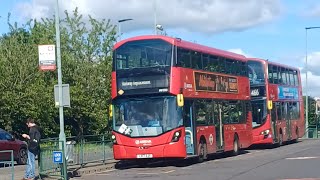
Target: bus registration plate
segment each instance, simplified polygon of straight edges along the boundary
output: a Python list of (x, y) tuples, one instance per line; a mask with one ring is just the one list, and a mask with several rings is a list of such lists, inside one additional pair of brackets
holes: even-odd
[(151, 154), (139, 154), (138, 153), (137, 158), (151, 158), (154, 156)]

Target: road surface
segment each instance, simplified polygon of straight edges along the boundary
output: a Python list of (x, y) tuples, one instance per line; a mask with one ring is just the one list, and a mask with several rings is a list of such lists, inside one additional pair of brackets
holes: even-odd
[(161, 179), (184, 180), (267, 180), (320, 180), (320, 140), (305, 140), (301, 142), (287, 145), (278, 148), (268, 149), (253, 149), (247, 150), (241, 155), (233, 157), (214, 157), (210, 160), (203, 163), (190, 163), (189, 161), (169, 163), (161, 163), (150, 165), (143, 167), (132, 166), (121, 170), (119, 169), (114, 169), (96, 174), (88, 175), (73, 179), (96, 180), (101, 180), (110, 179), (114, 180), (143, 179), (157, 180)]

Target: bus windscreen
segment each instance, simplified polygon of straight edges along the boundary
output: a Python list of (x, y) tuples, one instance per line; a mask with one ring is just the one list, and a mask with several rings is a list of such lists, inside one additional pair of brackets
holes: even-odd
[(265, 82), (265, 71), (262, 63), (261, 62), (253, 61), (248, 61), (248, 72), (250, 83), (251, 85), (264, 84)]
[(182, 115), (181, 117), (182, 112), (181, 108), (177, 106), (176, 97), (145, 97), (141, 98), (129, 98), (120, 100), (116, 100), (114, 103), (115, 113), (113, 117), (115, 122), (114, 126), (114, 130), (118, 132), (123, 133), (121, 130), (123, 127), (130, 128), (130, 132), (125, 135), (132, 137), (142, 137), (157, 136), (180, 126), (183, 125)]
[(166, 66), (170, 66), (171, 64), (172, 57), (173, 45), (163, 40), (154, 39), (152, 40), (143, 40), (128, 42), (122, 45), (115, 50), (115, 64), (117, 70), (126, 69), (144, 68), (162, 66), (160, 67)]

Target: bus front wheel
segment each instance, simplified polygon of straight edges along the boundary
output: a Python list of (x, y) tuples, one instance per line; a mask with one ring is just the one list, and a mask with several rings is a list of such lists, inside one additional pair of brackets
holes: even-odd
[(198, 152), (199, 152), (198, 155), (198, 162), (200, 163), (207, 159), (207, 146), (205, 142), (201, 141), (199, 145)]

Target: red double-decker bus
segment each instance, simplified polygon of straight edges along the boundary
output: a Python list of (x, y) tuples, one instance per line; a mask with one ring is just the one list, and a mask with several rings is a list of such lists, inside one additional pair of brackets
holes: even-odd
[(249, 79), (247, 75), (247, 61), (244, 56), (212, 48), (170, 37), (150, 35), (131, 38), (119, 42), (114, 46), (113, 57), (112, 88), (112, 102), (113, 136), (114, 143), (113, 148), (114, 158), (118, 160), (148, 158), (185, 158), (191, 156), (197, 156), (200, 162), (206, 159), (208, 154), (229, 151), (236, 155), (241, 148), (246, 148), (252, 144), (252, 127)]
[(274, 144), (281, 145), (286, 141), (296, 140), (304, 135), (305, 127), (303, 100), (300, 73), (299, 69), (271, 62), (264, 60), (251, 58), (253, 59), (248, 59), (248, 71), (250, 81), (251, 95), (253, 131), (253, 144)]

